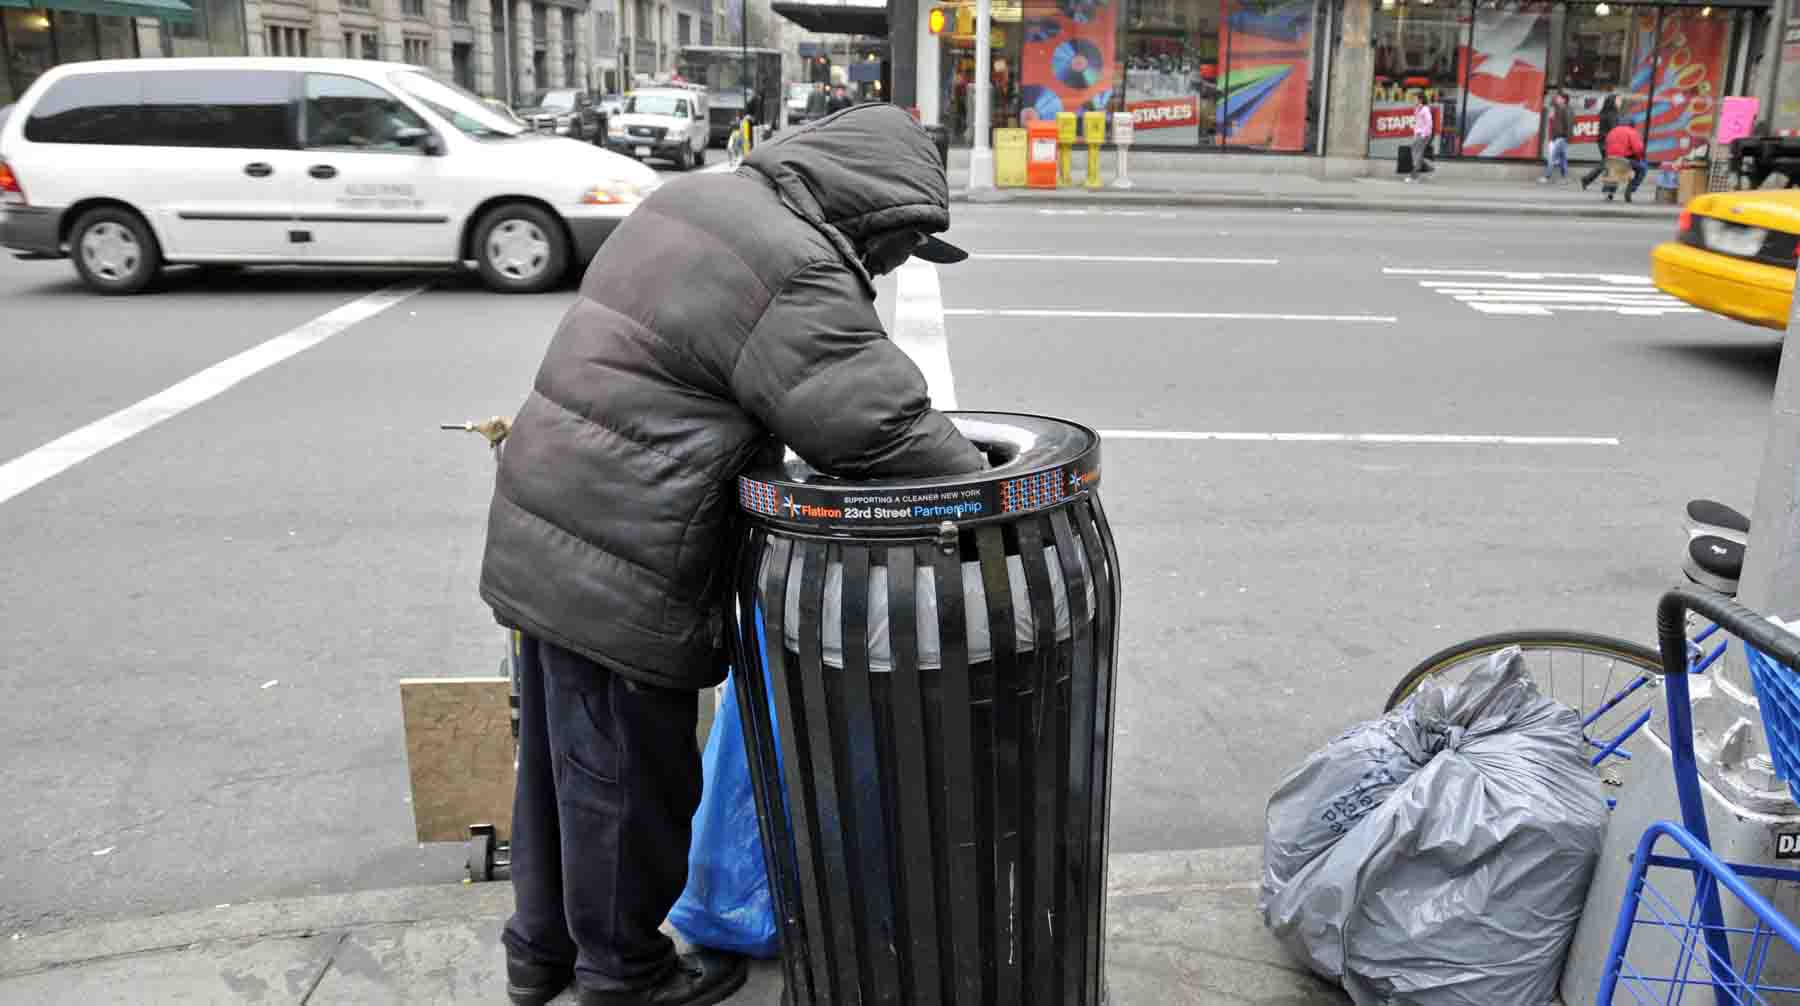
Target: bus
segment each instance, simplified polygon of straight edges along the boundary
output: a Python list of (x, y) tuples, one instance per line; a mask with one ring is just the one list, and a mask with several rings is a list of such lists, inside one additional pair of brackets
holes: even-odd
[(678, 72), (683, 79), (706, 87), (710, 93), (709, 141), (716, 146), (724, 146), (744, 112), (747, 96), (752, 103), (759, 123), (766, 123), (772, 130), (779, 128), (784, 96), (782, 54), (778, 49), (693, 45), (681, 47), (678, 58)]

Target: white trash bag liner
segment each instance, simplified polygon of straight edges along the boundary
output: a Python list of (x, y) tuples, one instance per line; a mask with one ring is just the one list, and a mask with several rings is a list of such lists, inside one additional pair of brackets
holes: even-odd
[[(935, 567), (920, 563), (915, 570), (916, 628), (920, 668), (941, 669), (942, 657), (939, 633)], [(992, 658), (992, 641), (979, 562), (962, 562), (963, 597), (969, 663), (986, 662)], [(869, 623), (868, 640), (870, 671), (884, 673), (893, 671), (888, 616), (888, 571), (884, 565), (871, 565), (868, 596)], [(841, 561), (827, 564), (821, 631), (825, 665), (843, 669), (841, 600), (843, 577)], [(1021, 654), (1035, 649), (1035, 630), (1023, 563), (1018, 555), (1007, 555), (1006, 562), (1017, 648)], [(1044, 559), (1048, 569), (1057, 641), (1070, 639), (1070, 616), (1059, 553), (1053, 544), (1044, 547)], [(783, 631), (787, 650), (798, 652), (801, 557), (796, 549), (790, 561)], [(1095, 599), (1092, 576), (1083, 548), (1076, 551), (1086, 585), (1088, 621), (1092, 621)], [(758, 580), (766, 594), (771, 562), (766, 551)]]

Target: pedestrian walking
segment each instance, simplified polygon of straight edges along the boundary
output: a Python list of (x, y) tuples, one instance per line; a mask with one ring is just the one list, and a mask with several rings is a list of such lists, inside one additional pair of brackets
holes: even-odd
[(1606, 139), (1618, 123), (1617, 104), (1616, 96), (1609, 94), (1603, 101), (1599, 114), (1598, 130), (1595, 139), (1600, 155), (1600, 162), (1582, 178), (1582, 186), (1585, 191), (1605, 170), (1606, 146)]
[[(1628, 162), (1633, 176), (1625, 193), (1625, 200), (1628, 204), (1644, 179), (1647, 172), (1646, 150), (1643, 140), (1636, 128), (1625, 124), (1619, 124), (1606, 134), (1604, 151), (1608, 161), (1617, 158)], [(1604, 186), (1606, 198), (1610, 201), (1614, 198), (1615, 183), (1610, 176)]]
[(1405, 180), (1409, 183), (1413, 183), (1425, 172), (1431, 170), (1427, 164), (1427, 157), (1435, 130), (1434, 115), (1430, 104), (1421, 93), (1414, 110), (1411, 171)]
[(836, 85), (828, 102), (828, 113), (834, 113), (852, 107), (855, 103), (848, 94), (844, 84)]
[(1548, 143), (1545, 171), (1539, 182), (1546, 185), (1556, 173), (1564, 183), (1568, 178), (1568, 144), (1572, 131), (1572, 119), (1566, 94), (1560, 88), (1552, 93), (1550, 107), (1547, 113), (1547, 127)]
[(510, 999), (519, 1006), (543, 1006), (573, 982), (583, 1006), (707, 1006), (733, 993), (745, 979), (743, 959), (704, 948), (681, 957), (659, 927), (685, 887), (693, 817), (701, 796), (701, 762), (696, 748), (697, 692), (725, 678), (725, 616), (738, 474), (751, 464), (780, 461), (785, 444), (821, 471), (851, 477), (915, 477), (982, 470), (987, 460), (930, 402), (920, 370), (885, 336), (872, 282), (913, 256), (947, 263), (967, 256), (932, 235), (949, 228), (948, 182), (931, 137), (899, 106), (870, 103), (757, 146), (738, 172), (697, 177), (649, 196), (602, 246), (552, 341), (501, 453), (479, 589), (501, 623), (521, 632), (519, 742), (511, 866), (516, 908), (503, 933)]

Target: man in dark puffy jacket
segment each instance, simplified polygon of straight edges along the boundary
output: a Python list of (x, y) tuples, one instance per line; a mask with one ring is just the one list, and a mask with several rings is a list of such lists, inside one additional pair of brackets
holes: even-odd
[(894, 106), (871, 103), (809, 124), (761, 145), (737, 172), (686, 178), (649, 197), (601, 248), (562, 322), (504, 448), (490, 514), (480, 591), (501, 622), (523, 633), (520, 749), (512, 838), (516, 912), (503, 933), (513, 1002), (543, 1004), (574, 981), (584, 1004), (711, 1004), (732, 993), (743, 980), (742, 960), (710, 951), (679, 957), (658, 927), (685, 885), (691, 821), (700, 795), (696, 693), (724, 678), (722, 602), (730, 560), (736, 475), (755, 461), (777, 459), (783, 442), (821, 470), (847, 476), (903, 476), (977, 471), (986, 460), (929, 401), (919, 369), (885, 336), (874, 306), (873, 278), (913, 257), (956, 262), (964, 253), (930, 236), (949, 226), (947, 181), (931, 139), (909, 115)]

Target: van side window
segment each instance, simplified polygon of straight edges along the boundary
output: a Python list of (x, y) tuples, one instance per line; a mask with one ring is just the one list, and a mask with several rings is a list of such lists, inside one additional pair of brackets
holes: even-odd
[(274, 149), (294, 149), (293, 76), (285, 71), (235, 70), (159, 70), (142, 72), (142, 128), (137, 145), (191, 147)]
[(690, 107), (688, 102), (684, 100), (678, 100), (676, 104), (675, 115), (681, 117), (686, 118), (691, 117)]
[(325, 74), (307, 74), (305, 82), (304, 118), (305, 147), (312, 148), (365, 150), (423, 154), (422, 145), (404, 145), (399, 138), (401, 131), (427, 128), (425, 122), (407, 106), (380, 87), (358, 78)]
[(138, 143), (141, 77), (130, 73), (91, 73), (66, 77), (52, 85), (34, 106), (24, 128), (24, 138), (33, 143), (99, 144), (133, 144)]

